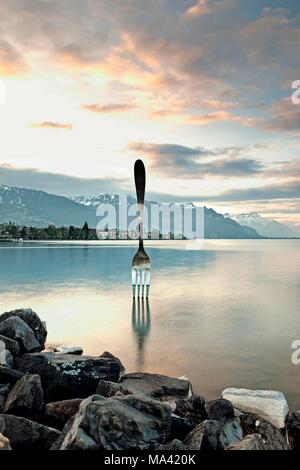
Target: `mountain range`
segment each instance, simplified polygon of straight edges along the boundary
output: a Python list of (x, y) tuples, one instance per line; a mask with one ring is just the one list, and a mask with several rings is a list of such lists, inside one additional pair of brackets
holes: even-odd
[[(99, 217), (96, 216), (96, 208), (100, 203), (105, 204), (113, 204), (116, 208), (119, 204), (119, 195), (115, 194), (99, 194), (91, 196), (75, 196), (70, 198), (51, 194), (41, 191), (0, 185), (0, 223), (11, 221), (18, 225), (42, 227), (52, 224), (58, 226), (67, 226), (72, 225), (80, 227), (87, 221), (90, 227), (95, 227), (99, 221)], [(261, 238), (261, 235), (253, 227), (242, 224), (237, 221), (218, 213), (212, 209), (205, 208), (204, 216), (205, 218), (205, 238)], [(127, 196), (127, 205), (135, 204), (136, 200), (131, 196)], [(146, 201), (145, 204), (149, 205), (155, 201)], [(195, 211), (195, 206), (190, 204), (191, 208)]]
[(232, 219), (239, 223), (241, 225), (246, 226), (255, 230), (261, 235), (265, 237), (278, 238), (283, 238), (300, 237), (300, 228), (296, 228), (272, 219), (268, 219), (263, 217), (257, 212), (253, 212), (249, 213), (245, 213), (237, 215), (227, 215)]

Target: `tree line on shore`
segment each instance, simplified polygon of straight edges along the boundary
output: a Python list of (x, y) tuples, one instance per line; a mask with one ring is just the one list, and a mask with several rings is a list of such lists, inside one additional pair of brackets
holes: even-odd
[(81, 229), (72, 225), (68, 227), (64, 226), (60, 227), (50, 224), (46, 227), (41, 228), (30, 226), (31, 227), (23, 226), (19, 226), (11, 222), (4, 224), (0, 224), (0, 237), (3, 239), (10, 239), (37, 240), (97, 240), (97, 236), (96, 229), (89, 228), (89, 227), (86, 221)]

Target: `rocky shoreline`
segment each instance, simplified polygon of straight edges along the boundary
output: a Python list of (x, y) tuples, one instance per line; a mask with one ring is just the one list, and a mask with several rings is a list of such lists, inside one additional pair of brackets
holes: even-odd
[(51, 351), (45, 349), (47, 334), (46, 326), (32, 309), (19, 309), (0, 315), (0, 397), (0, 450), (38, 449), (47, 450), (177, 450), (279, 450), (300, 449), (300, 411), (289, 412), (287, 401), (281, 392), (257, 390), (225, 389), (220, 398), (207, 403), (203, 397), (193, 393), (192, 385), (186, 377), (175, 378), (157, 374), (141, 373), (126, 373), (121, 361), (108, 351), (98, 357), (84, 356), (81, 348), (58, 348)]

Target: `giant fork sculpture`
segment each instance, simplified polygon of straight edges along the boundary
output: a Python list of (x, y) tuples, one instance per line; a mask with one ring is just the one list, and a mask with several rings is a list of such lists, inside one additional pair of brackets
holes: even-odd
[(144, 249), (143, 239), (144, 221), (144, 203), (146, 180), (146, 174), (144, 165), (141, 160), (136, 160), (134, 168), (134, 173), (137, 201), (139, 212), (139, 248), (132, 261), (132, 284), (133, 298), (138, 297), (144, 297), (145, 292), (147, 299), (149, 296), (151, 273), (151, 264), (149, 256), (146, 253)]

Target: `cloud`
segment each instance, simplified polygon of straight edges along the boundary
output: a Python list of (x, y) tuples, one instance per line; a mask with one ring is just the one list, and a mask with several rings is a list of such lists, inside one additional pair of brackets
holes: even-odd
[(129, 149), (137, 153), (142, 153), (148, 155), (152, 157), (161, 156), (173, 156), (171, 155), (180, 156), (210, 156), (214, 154), (212, 151), (205, 149), (201, 147), (190, 147), (181, 145), (173, 144), (165, 143), (167, 144), (158, 144), (138, 142), (133, 142), (128, 145)]
[(26, 64), (24, 59), (17, 49), (10, 43), (4, 39), (0, 37), (0, 76), (11, 76), (18, 75), (26, 73), (29, 69), (27, 64)]
[(211, 10), (208, 3), (208, 0), (198, 0), (197, 3), (196, 3), (190, 7), (185, 11), (185, 15), (188, 17), (193, 17), (207, 14), (211, 12)]
[(197, 2), (186, 10), (184, 14), (187, 18), (192, 18), (197, 17), (208, 14), (222, 12), (228, 9), (233, 8), (236, 4), (235, 0), (219, 0), (215, 1), (203, 0), (197, 0)]
[(32, 127), (44, 129), (54, 129), (71, 130), (73, 129), (73, 125), (69, 123), (63, 123), (51, 121), (46, 121), (34, 124), (33, 124), (29, 127)]
[[(136, 154), (145, 155), (149, 157), (149, 164), (152, 170), (158, 174), (171, 178), (185, 178), (196, 179), (200, 176), (215, 177), (248, 177), (262, 174), (264, 170), (264, 166), (260, 161), (250, 158), (238, 158), (236, 157), (246, 151), (244, 147), (237, 147), (219, 148), (212, 150), (201, 147), (190, 147), (172, 144), (156, 144), (150, 143), (136, 142), (129, 144), (128, 148)], [(203, 163), (203, 159), (211, 158), (215, 159)], [(219, 158), (221, 154), (228, 158)]]
[(291, 96), (283, 99), (279, 102), (273, 105), (271, 109), (271, 117), (261, 121), (256, 121), (257, 124), (261, 123), (266, 130), (277, 131), (299, 131), (300, 127), (300, 105), (294, 105), (291, 100)]
[(88, 104), (82, 105), (82, 109), (92, 112), (102, 114), (106, 114), (124, 112), (129, 111), (135, 108), (136, 108), (136, 106), (132, 104), (111, 103), (105, 104), (101, 104), (95, 103), (97, 104)]
[(217, 122), (228, 121), (235, 121), (242, 122), (242, 119), (225, 110), (220, 110), (216, 111), (204, 114), (196, 115), (190, 115), (186, 116), (186, 120), (192, 123), (204, 125), (206, 125)]
[[(117, 80), (136, 87), (136, 98), (143, 92), (143, 97), (136, 105), (147, 108), (150, 116), (169, 117), (175, 115), (189, 117), (190, 121), (200, 125), (223, 121), (235, 122), (242, 125), (251, 124), (246, 118), (252, 117), (252, 124), (262, 128), (260, 121), (247, 114), (255, 101), (259, 102), (264, 94), (274, 103), (279, 98), (281, 85), (299, 69), (298, 51), (296, 45), (300, 40), (299, 16), (293, 15), (286, 9), (261, 6), (254, 8), (251, 2), (236, 2), (232, 0), (189, 0), (171, 2), (167, 0), (129, 0), (125, 2), (111, 2), (107, 0), (73, 0), (71, 10), (69, 0), (36, 1), (10, 0), (1, 4), (1, 24), (0, 41), (6, 41), (20, 58), (34, 66), (36, 61), (39, 66), (46, 63), (49, 68), (61, 69), (77, 76), (101, 74), (109, 80)], [(110, 112), (125, 111), (125, 107), (112, 108), (97, 104), (89, 110), (96, 112)], [(15, 64), (19, 62), (10, 49), (5, 63)], [(224, 97), (226, 92), (235, 95), (234, 99)], [(235, 108), (234, 114), (228, 111)]]
[(279, 162), (275, 164), (275, 168), (271, 169), (270, 171), (270, 175), (272, 176), (276, 176), (288, 178), (300, 178), (300, 159), (294, 159), (294, 160)]
[(126, 179), (108, 178), (81, 178), (67, 175), (41, 171), (33, 168), (21, 168), (6, 164), (0, 164), (0, 184), (9, 186), (22, 187), (30, 189), (42, 190), (51, 193), (64, 196), (73, 195), (82, 195), (106, 192), (111, 193), (120, 192), (126, 183)]
[(212, 202), (225, 202), (248, 201), (278, 199), (285, 199), (300, 198), (300, 180), (294, 181), (296, 180), (280, 184), (267, 185), (262, 187), (243, 189), (239, 189), (227, 191), (215, 196), (205, 197), (205, 201)]

